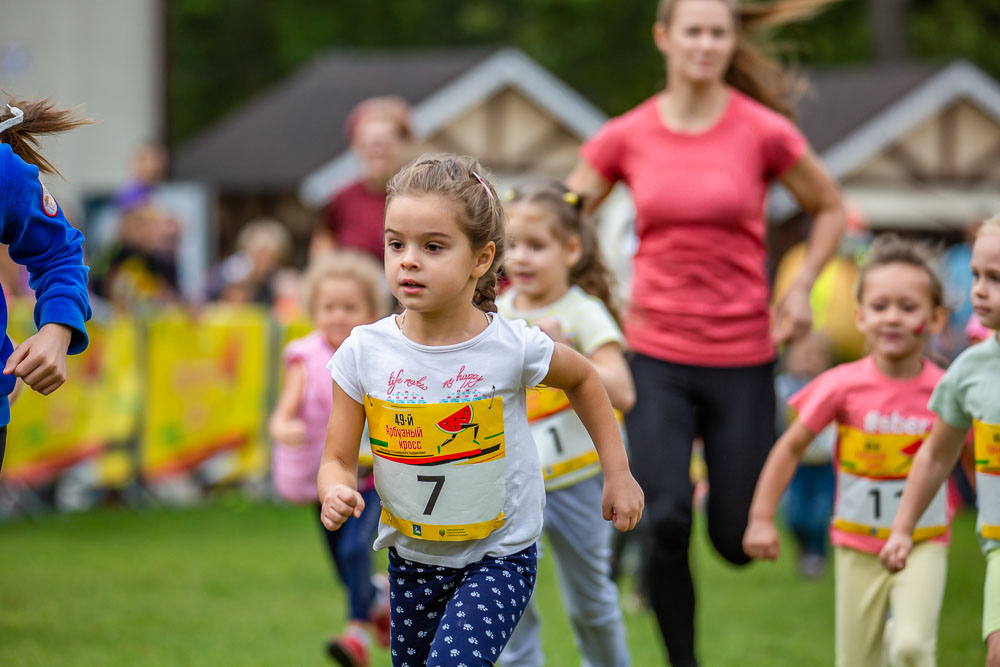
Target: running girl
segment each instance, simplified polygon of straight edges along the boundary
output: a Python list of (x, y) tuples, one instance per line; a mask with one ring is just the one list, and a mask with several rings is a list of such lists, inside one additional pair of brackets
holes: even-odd
[[(556, 181), (525, 184), (511, 192), (507, 209), (512, 244), (503, 269), (513, 286), (498, 299), (498, 314), (511, 319), (522, 319), (587, 357), (596, 369), (615, 408), (628, 412), (636, 398), (629, 368), (622, 353), (623, 336), (615, 318), (608, 275), (598, 250), (595, 230), (582, 215), (580, 198)], [(629, 656), (617, 588), (610, 577), (610, 525), (594, 525), (592, 518), (600, 512), (600, 468), (592, 440), (563, 392), (549, 387), (528, 392), (528, 420), (541, 461), (546, 493), (544, 526), (559, 565), (563, 596), (585, 665), (628, 666)], [(503, 654), (504, 664), (528, 667), (545, 663), (539, 635), (539, 613), (531, 602)]]
[[(338, 252), (317, 259), (309, 268), (305, 282), (305, 306), (316, 329), (306, 337), (290, 342), (284, 350), (285, 379), (269, 425), (273, 441), (273, 473), (275, 488), (280, 496), (294, 503), (316, 503), (316, 481), (332, 399), (331, 383), (325, 365), (355, 327), (373, 322), (389, 310), (387, 296), (382, 283), (382, 272), (374, 260), (356, 253)], [(369, 631), (384, 646), (388, 646), (389, 612), (387, 595), (379, 595), (371, 577), (371, 549), (378, 522), (377, 496), (373, 482), (371, 453), (365, 440), (357, 480), (357, 489), (367, 505), (358, 520), (336, 532), (322, 531), (336, 572), (348, 591), (348, 624), (345, 633), (328, 641), (327, 650), (332, 658), (345, 667), (363, 667), (369, 664)]]
[[(954, 467), (969, 428), (974, 432), (976, 476), (979, 512), (977, 530), (987, 563), (984, 591), (983, 638), (987, 645), (987, 664), (991, 667), (1000, 667), (1000, 381), (1000, 341), (996, 333), (963, 352), (950, 367), (931, 398), (929, 407), (938, 417), (926, 444), (916, 458), (887, 542), (880, 555), (882, 562), (891, 573), (906, 574), (914, 567), (920, 546), (914, 546), (911, 534), (921, 515), (926, 516), (936, 499), (935, 492)], [(974, 244), (971, 265), (974, 280), (971, 290), (971, 301), (976, 315), (986, 328), (1000, 330), (1000, 216), (995, 216), (983, 225)]]
[(913, 457), (930, 430), (934, 417), (925, 405), (943, 371), (921, 355), (926, 339), (945, 325), (947, 312), (942, 305), (942, 285), (924, 249), (893, 237), (882, 237), (873, 246), (869, 262), (862, 270), (857, 289), (857, 326), (866, 338), (871, 356), (826, 371), (789, 400), (799, 417), (779, 439), (769, 455), (756, 488), (743, 543), (747, 554), (755, 558), (777, 559), (780, 541), (774, 522), (775, 509), (808, 443), (832, 421), (839, 423), (839, 434), (834, 457), (838, 483), (830, 538), (835, 548), (836, 665), (848, 667), (885, 666), (885, 623), (891, 608), (894, 624), (888, 643), (888, 663), (895, 665), (935, 665), (938, 622), (945, 584), (949, 516), (945, 487), (939, 482), (934, 488), (933, 503), (916, 524), (913, 536), (919, 542), (912, 561), (913, 571), (890, 576), (880, 567), (877, 556), (887, 536)]
[(333, 531), (361, 515), (366, 503), (356, 489), (357, 444), (367, 417), (375, 463), (375, 481), (383, 506), (376, 548), (389, 547), (393, 664), (400, 666), (495, 662), (526, 607), (536, 579), (536, 541), (541, 531), (544, 496), (542, 473), (526, 419), (525, 389), (542, 383), (563, 389), (594, 439), (605, 477), (601, 514), (620, 530), (632, 529), (642, 513), (642, 492), (630, 474), (617, 423), (600, 378), (584, 357), (533, 328), (495, 316), (496, 273), (505, 251), (507, 234), (503, 209), (479, 164), (473, 159), (443, 155), (418, 158), (389, 183), (385, 222), (385, 270), (390, 288), (405, 310), (401, 314), (355, 329), (328, 364), (334, 379), (332, 415), (318, 481), (323, 524)]

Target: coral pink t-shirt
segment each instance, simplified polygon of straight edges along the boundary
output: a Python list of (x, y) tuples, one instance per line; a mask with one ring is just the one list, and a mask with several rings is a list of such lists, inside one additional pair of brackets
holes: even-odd
[[(838, 366), (822, 374), (788, 400), (801, 422), (813, 433), (820, 433), (829, 423), (836, 421), (840, 429), (834, 455), (834, 463), (837, 469), (837, 491), (831, 535), (832, 544), (878, 554), (888, 530), (872, 530), (863, 535), (859, 529), (864, 522), (852, 517), (865, 515), (870, 518), (881, 510), (881, 524), (890, 525), (913, 457), (931, 428), (936, 416), (926, 405), (944, 370), (924, 359), (922, 371), (916, 377), (905, 379), (891, 378), (880, 372), (870, 356), (860, 360)], [(929, 540), (947, 542), (950, 534), (950, 521), (955, 508), (942, 499), (945, 504), (943, 530)], [(844, 505), (844, 486), (860, 483), (849, 508)]]
[(639, 243), (633, 262), (632, 300), (625, 323), (628, 347), (645, 355), (678, 363), (705, 366), (748, 366), (772, 361), (775, 355), (770, 336), (769, 284), (766, 269), (764, 202), (769, 183), (796, 163), (808, 149), (806, 139), (788, 119), (733, 89), (721, 118), (708, 130), (695, 134), (681, 134), (668, 129), (659, 115), (655, 96), (608, 123), (580, 149), (582, 157), (608, 181), (624, 181), (631, 190), (637, 212), (636, 227)]
[(333, 197), (326, 210), (325, 224), (330, 233), (334, 236), (339, 247), (355, 250), (369, 254), (381, 263), (383, 259), (384, 245), (383, 218), (387, 195), (384, 190), (372, 192), (362, 182), (358, 181), (342, 189)]
[[(273, 446), (273, 480), (277, 494), (293, 503), (317, 502), (317, 475), (322, 456), (327, 428), (332, 408), (332, 382), (326, 366), (336, 351), (321, 333), (317, 331), (287, 344), (283, 354), (285, 367), (301, 362), (305, 371), (305, 382), (298, 417), (305, 423), (306, 435), (304, 444), (300, 446), (290, 446), (276, 442)], [(359, 468), (359, 491), (364, 491), (372, 487), (370, 471)]]

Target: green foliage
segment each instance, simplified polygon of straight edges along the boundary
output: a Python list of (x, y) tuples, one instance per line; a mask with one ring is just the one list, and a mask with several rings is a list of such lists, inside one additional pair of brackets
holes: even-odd
[[(653, 93), (664, 82), (663, 61), (651, 42), (651, 30), (657, 1), (624, 2), (620, 0), (439, 0), (431, 3), (408, 0), (287, 0), (277, 3), (253, 3), (246, 0), (174, 0), (166, 4), (169, 30), (169, 141), (179, 144), (322, 52), (336, 48), (367, 49), (440, 48), (475, 45), (516, 45), (611, 115), (621, 113)], [(914, 57), (938, 59), (966, 57), (1000, 77), (1000, 50), (990, 46), (1000, 27), (1000, 0), (911, 0), (906, 23), (910, 49)], [(801, 65), (863, 63), (872, 57), (869, 0), (843, 0), (808, 23), (786, 27), (775, 36), (787, 60)]]

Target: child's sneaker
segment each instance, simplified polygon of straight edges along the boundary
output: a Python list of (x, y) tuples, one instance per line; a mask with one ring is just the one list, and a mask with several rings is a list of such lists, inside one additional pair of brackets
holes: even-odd
[(388, 578), (386, 574), (374, 574), (371, 580), (377, 591), (376, 599), (371, 611), (370, 619), (373, 626), (373, 634), (377, 643), (383, 647), (389, 647), (391, 639), (390, 603)]
[(370, 663), (367, 647), (363, 639), (350, 632), (329, 640), (327, 644), (327, 653), (340, 667), (369, 667)]

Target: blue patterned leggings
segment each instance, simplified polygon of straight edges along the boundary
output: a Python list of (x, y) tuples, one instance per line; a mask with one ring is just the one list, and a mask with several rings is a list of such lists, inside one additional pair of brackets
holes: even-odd
[(517, 553), (503, 557), (489, 556), (458, 569), (429, 565), (401, 558), (394, 549), (389, 548), (389, 567), (392, 635), (391, 648), (393, 667), (414, 667), (494, 665), (526, 607), (535, 583), (537, 563), (537, 548), (533, 545)]

